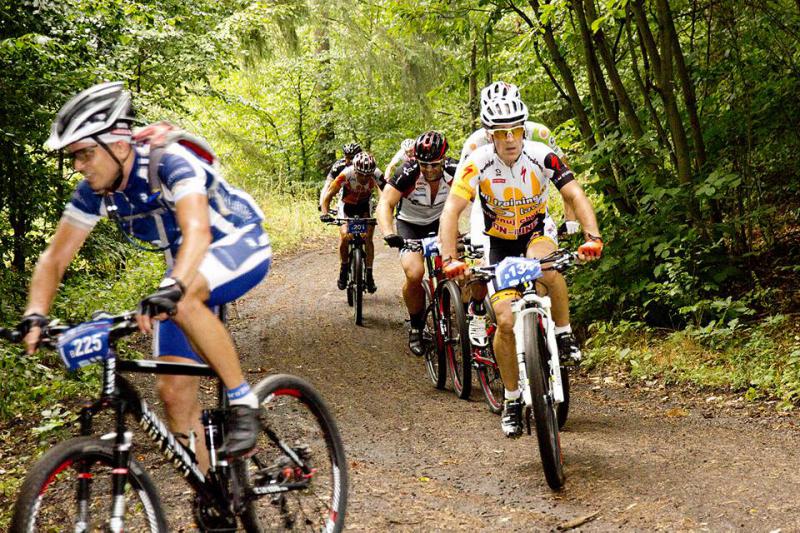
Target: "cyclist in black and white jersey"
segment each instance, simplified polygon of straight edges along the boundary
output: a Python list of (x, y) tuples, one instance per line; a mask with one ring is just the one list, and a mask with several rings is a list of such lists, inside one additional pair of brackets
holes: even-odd
[[(403, 164), (387, 182), (377, 208), (377, 220), (385, 241), (390, 246), (400, 248), (401, 263), (406, 277), (403, 289), (403, 296), (410, 318), (409, 347), (416, 356), (423, 353), (422, 336), (425, 296), (421, 283), (424, 275), (425, 269), (421, 253), (403, 248), (405, 239), (420, 239), (438, 232), (439, 219), (455, 175), (457, 164), (455, 160), (446, 156), (448, 145), (444, 135), (436, 131), (428, 131), (417, 138), (414, 148), (415, 158)], [(396, 209), (396, 231), (393, 215)]]
[(337, 178), (346, 168), (352, 165), (353, 159), (357, 154), (362, 152), (361, 146), (357, 143), (354, 142), (343, 145), (343, 157), (337, 160), (331, 167), (326, 177), (326, 180), (320, 191), (318, 208), (321, 210), (321, 206), (331, 182)]

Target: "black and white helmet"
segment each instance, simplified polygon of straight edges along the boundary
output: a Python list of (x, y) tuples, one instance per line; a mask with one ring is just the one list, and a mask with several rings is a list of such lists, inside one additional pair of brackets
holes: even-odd
[(528, 109), (522, 100), (518, 98), (508, 97), (501, 97), (490, 100), (481, 110), (481, 119), (483, 126), (487, 129), (523, 125), (528, 118)]
[(131, 94), (123, 88), (123, 82), (107, 82), (90, 87), (72, 98), (59, 111), (51, 127), (51, 134), (45, 145), (49, 150), (59, 150), (72, 143), (88, 138), (94, 138), (106, 143), (130, 139), (133, 116), (131, 105)]
[(482, 109), (486, 107), (490, 101), (496, 98), (520, 98), (520, 91), (516, 85), (501, 81), (497, 81), (485, 87), (481, 91), (481, 107)]
[(349, 158), (353, 158), (357, 154), (361, 152), (362, 150), (361, 146), (357, 143), (353, 142), (354, 143), (350, 143), (343, 145), (343, 151), (344, 155)]
[(376, 168), (376, 164), (375, 160), (372, 155), (366, 152), (360, 152), (353, 158), (353, 166), (356, 171), (362, 174), (373, 174)]

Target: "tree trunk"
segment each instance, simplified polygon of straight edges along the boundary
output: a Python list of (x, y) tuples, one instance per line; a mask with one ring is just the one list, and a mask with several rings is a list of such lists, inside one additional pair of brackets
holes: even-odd
[[(551, 24), (542, 24), (544, 31), (544, 40), (550, 54), (564, 82), (565, 88), (569, 96), (573, 111), (578, 121), (578, 125), (584, 140), (589, 147), (595, 147), (595, 143), (593, 131), (581, 99), (577, 90), (573, 75), (563, 56), (561, 54), (557, 45)], [(539, 0), (529, 0), (529, 4), (540, 21), (541, 21)]]
[[(632, 102), (617, 70), (616, 66), (605, 39), (604, 33), (602, 29), (598, 29), (594, 34), (593, 38), (600, 55), (613, 90), (628, 125), (632, 133), (637, 140), (643, 136), (644, 132), (640, 121), (636, 113)], [(597, 16), (594, 6), (593, 0), (584, 0), (583, 3), (586, 13), (587, 18), (584, 22), (590, 24), (596, 20)], [(577, 11), (581, 11), (579, 6)]]
[(706, 162), (706, 154), (702, 131), (697, 110), (696, 96), (693, 82), (688, 71), (675, 28), (673, 19), (668, 3), (665, 2), (666, 15), (665, 20), (665, 29), (669, 32), (672, 42), (672, 50), (675, 60), (676, 73), (680, 82), (688, 116), (690, 123), (695, 154), (696, 170), (701, 173), (704, 169)]
[(478, 73), (477, 68), (477, 41), (475, 38), (472, 44), (470, 58), (469, 87), (469, 96), (470, 122), (471, 127), (477, 124), (479, 113), (479, 107), (478, 82), (477, 77)]
[[(666, 0), (656, 0), (660, 30), (661, 58), (660, 69), (661, 73), (659, 87), (673, 140), (677, 162), (678, 180), (684, 186), (690, 188), (694, 184), (691, 169), (691, 156), (686, 135), (676, 101), (674, 89), (673, 68), (673, 60), (674, 54), (672, 48), (673, 39), (670, 30), (670, 24), (665, 21), (670, 15)], [(700, 222), (699, 212), (693, 194), (689, 194), (688, 205), (690, 216), (696, 225)]]
[(675, 157), (674, 150), (656, 109), (653, 104), (650, 95), (650, 89), (645, 83), (640, 72), (637, 57), (636, 46), (631, 29), (630, 18), (626, 16), (625, 23), (631, 59), (631, 67), (633, 75), (636, 80), (652, 121), (662, 145), (667, 149), (673, 166), (677, 167), (677, 160)]
[[(591, 99), (595, 100), (598, 95), (608, 121), (599, 121), (599, 116), (597, 117), (599, 126), (603, 128), (603, 123), (611, 122), (615, 125), (619, 125), (618, 113), (613, 103), (596, 55), (595, 49), (585, 15), (581, 6), (577, 3), (572, 3), (571, 8), (576, 15), (584, 47), (584, 54), (586, 62), (589, 79), (590, 88), (594, 87), (594, 92)], [(598, 110), (594, 109), (595, 114), (598, 115)], [(593, 101), (593, 107), (596, 107), (596, 102)]]
[[(563, 80), (565, 88), (570, 98), (570, 103), (586, 146), (593, 149), (596, 145), (593, 131), (576, 86), (572, 72), (558, 48), (552, 26), (548, 24), (541, 23), (540, 5), (538, 0), (527, 0), (544, 30), (543, 38), (550, 54)], [(635, 210), (620, 193), (613, 179), (609, 177), (612, 173), (608, 165), (604, 165), (599, 169), (601, 176), (606, 176), (603, 180), (604, 192), (621, 212), (632, 214)]]
[[(319, 148), (316, 169), (318, 176), (324, 177), (327, 173), (331, 164), (336, 159), (335, 142), (335, 132), (333, 126), (333, 104), (330, 93), (331, 83), (330, 42), (327, 25), (323, 23), (317, 23), (314, 31), (319, 68), (318, 73), (318, 90), (315, 95), (320, 118), (318, 141)], [(323, 2), (320, 8), (324, 19), (327, 11)]]

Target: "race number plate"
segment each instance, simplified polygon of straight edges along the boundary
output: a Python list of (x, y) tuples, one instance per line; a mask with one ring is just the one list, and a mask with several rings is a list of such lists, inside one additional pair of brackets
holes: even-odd
[(431, 237), (422, 238), (421, 242), (424, 256), (427, 257), (431, 257), (439, 254), (439, 249), (437, 239), (439, 239), (435, 236)]
[(348, 233), (353, 234), (362, 234), (367, 232), (367, 222), (362, 220), (349, 220), (347, 229)]
[(81, 324), (69, 330), (61, 336), (58, 342), (58, 350), (62, 360), (67, 368), (72, 371), (100, 361), (106, 357), (109, 347), (109, 333), (111, 326), (111, 321), (106, 318)]
[(507, 257), (499, 263), (496, 269), (495, 276), (497, 284), (497, 290), (515, 288), (522, 284), (530, 282), (542, 276), (541, 264), (537, 259), (517, 257)]

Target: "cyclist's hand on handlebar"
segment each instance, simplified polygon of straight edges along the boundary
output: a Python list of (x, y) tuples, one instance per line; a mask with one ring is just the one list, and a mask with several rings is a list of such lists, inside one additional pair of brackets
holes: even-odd
[(163, 280), (157, 291), (144, 298), (140, 303), (137, 318), (137, 322), (141, 331), (145, 333), (152, 333), (152, 320), (165, 320), (177, 312), (178, 303), (185, 294), (185, 287), (179, 280), (167, 277)]
[(17, 326), (17, 329), (24, 338), (24, 343), (26, 347), (26, 353), (30, 355), (34, 353), (38, 347), (40, 340), (41, 328), (49, 323), (49, 319), (45, 316), (38, 313), (31, 313), (24, 316)]
[(395, 234), (389, 234), (384, 236), (384, 240), (389, 247), (396, 248), (401, 248), (405, 245), (405, 240), (402, 236)]
[(593, 261), (598, 259), (601, 257), (603, 248), (603, 241), (598, 237), (589, 236), (588, 240), (578, 248), (578, 259), (581, 261)]
[(451, 259), (450, 261), (446, 261), (443, 267), (443, 272), (448, 279), (455, 279), (462, 280), (467, 278), (469, 273), (469, 268), (467, 264), (461, 261)]
[(328, 213), (324, 213), (320, 215), (320, 221), (324, 223), (329, 223), (334, 221), (334, 217)]

